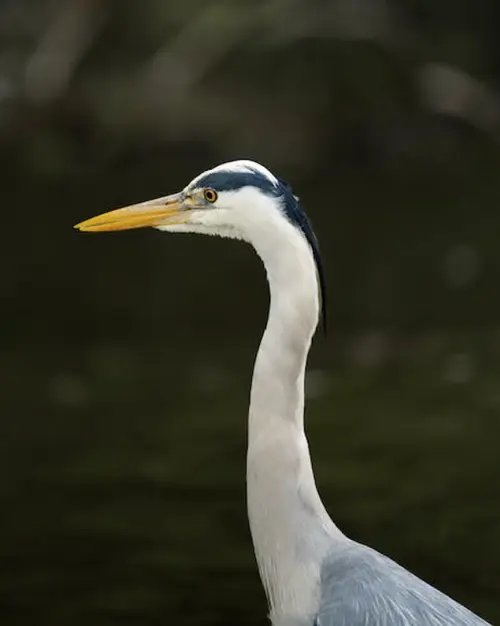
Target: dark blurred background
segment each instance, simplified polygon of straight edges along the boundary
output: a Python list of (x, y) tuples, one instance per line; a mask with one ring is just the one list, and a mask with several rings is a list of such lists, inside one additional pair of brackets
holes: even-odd
[(266, 319), (268, 296), (263, 269), (250, 248), (236, 242), (147, 231), (88, 236), (72, 230), (73, 223), (105, 210), (179, 190), (199, 172), (227, 159), (253, 158), (292, 182), (314, 222), (325, 262), (329, 295), (329, 335), (315, 337), (307, 381), (308, 431), (319, 488), (331, 515), (347, 534), (386, 553), (493, 622), (500, 623), (500, 287), (500, 43), (500, 4), (495, 0), (169, 0), (2, 0), (0, 7), (0, 158), (1, 254), (0, 619), (4, 625), (266, 625), (266, 608), (247, 528), (244, 485), (247, 407), (253, 360)]

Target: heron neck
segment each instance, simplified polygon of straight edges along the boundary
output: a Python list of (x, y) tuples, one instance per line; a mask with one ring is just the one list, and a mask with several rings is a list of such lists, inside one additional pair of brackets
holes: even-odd
[(294, 230), (293, 234), (266, 246), (256, 247), (266, 267), (270, 289), (270, 310), (267, 324), (255, 363), (249, 415), (249, 436), (247, 462), (247, 488), (249, 521), (261, 577), (269, 599), (271, 615), (276, 624), (284, 616), (311, 616), (317, 607), (320, 564), (334, 537), (343, 537), (328, 516), (317, 492), (303, 423), (305, 366), (312, 337), (318, 321), (318, 293), (315, 264), (309, 246), (301, 234)]

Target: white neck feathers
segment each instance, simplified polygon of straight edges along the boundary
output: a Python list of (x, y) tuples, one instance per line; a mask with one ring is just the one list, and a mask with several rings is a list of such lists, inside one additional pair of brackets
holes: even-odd
[(343, 536), (330, 519), (323, 506), (316, 489), (307, 442), (303, 427), (305, 367), (311, 340), (317, 324), (319, 310), (317, 278), (313, 255), (303, 234), (283, 216), (278, 216), (275, 223), (266, 225), (266, 231), (250, 238), (266, 268), (270, 289), (271, 302), (268, 322), (255, 363), (249, 417), (249, 436), (247, 462), (247, 487), (249, 520), (260, 574), (268, 596), (273, 623), (277, 624), (288, 616), (313, 616), (317, 608), (320, 564), (334, 537), (340, 541)]

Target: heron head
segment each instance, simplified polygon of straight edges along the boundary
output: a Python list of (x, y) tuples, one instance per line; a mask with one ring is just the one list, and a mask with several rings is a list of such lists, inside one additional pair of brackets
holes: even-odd
[(171, 232), (197, 232), (238, 238), (252, 241), (259, 231), (272, 226), (282, 218), (300, 227), (303, 223), (302, 212), (298, 210), (298, 204), (288, 185), (276, 177), (264, 167), (251, 161), (242, 160), (222, 164), (197, 176), (180, 192), (108, 212), (75, 225), (79, 230), (95, 232), (124, 230), (147, 227), (152, 227)]
[(74, 228), (91, 232), (114, 231), (150, 227), (169, 232), (190, 232), (242, 239), (251, 243), (258, 250), (265, 245), (274, 246), (277, 239), (273, 236), (277, 231), (283, 236), (296, 236), (297, 232), (308, 242), (318, 270), (320, 286), (323, 292), (323, 275), (317, 242), (307, 217), (288, 184), (260, 164), (247, 160), (239, 160), (219, 165), (196, 176), (182, 191), (152, 200), (107, 212), (77, 224)]

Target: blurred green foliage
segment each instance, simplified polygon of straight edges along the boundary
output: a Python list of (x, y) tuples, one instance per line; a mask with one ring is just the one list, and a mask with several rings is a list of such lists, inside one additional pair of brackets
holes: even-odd
[(223, 160), (249, 156), (291, 181), (315, 224), (327, 270), (330, 334), (316, 337), (309, 369), (307, 424), (318, 482), (331, 515), (348, 534), (381, 550), (494, 622), (500, 620), (499, 397), (500, 316), (498, 235), (500, 231), (498, 3), (491, 1), (400, 2), (333, 0), (208, 1), (4, 0), (0, 5), (0, 203), (6, 220), (2, 229), (2, 295), (0, 486), (2, 506), (0, 609), (2, 624), (218, 624), (266, 624), (266, 607), (254, 561), (245, 512), (245, 424), (252, 363), (265, 318), (268, 297), (263, 272), (251, 251), (241, 243), (147, 232), (88, 237), (71, 230), (73, 223), (104, 210), (177, 190), (199, 172)]

